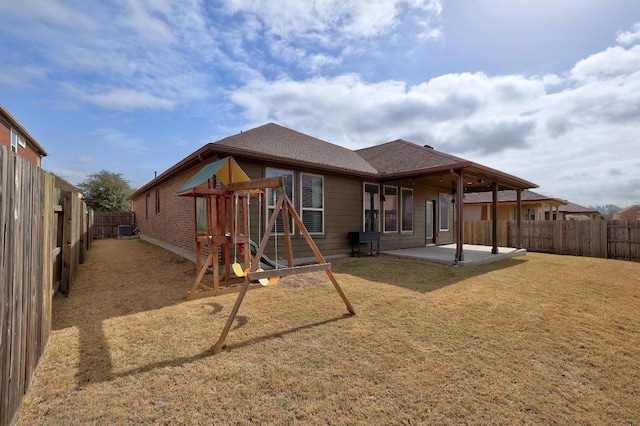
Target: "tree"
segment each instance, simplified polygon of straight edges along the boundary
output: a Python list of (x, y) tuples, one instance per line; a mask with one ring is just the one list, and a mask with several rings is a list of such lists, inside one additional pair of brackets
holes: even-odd
[(89, 175), (85, 181), (81, 182), (78, 186), (84, 193), (84, 200), (88, 206), (95, 211), (130, 211), (130, 204), (127, 198), (133, 191), (128, 182), (118, 173), (112, 173), (102, 169), (100, 172)]
[(604, 219), (611, 219), (615, 213), (623, 209), (617, 206), (618, 205), (613, 205), (609, 204), (610, 205), (605, 205), (593, 207), (590, 207), (600, 212)]

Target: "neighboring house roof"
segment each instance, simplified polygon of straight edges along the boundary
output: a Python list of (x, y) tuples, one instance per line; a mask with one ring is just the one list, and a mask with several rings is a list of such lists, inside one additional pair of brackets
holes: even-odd
[[(338, 173), (365, 179), (401, 179), (449, 173), (456, 169), (465, 171), (465, 176), (482, 176), (508, 187), (519, 188), (535, 188), (535, 184), (506, 173), (493, 169), (444, 153), (403, 140), (399, 140), (355, 151), (342, 147), (272, 123), (271, 123), (207, 144), (189, 156), (179, 162), (136, 191), (130, 198), (133, 198), (152, 187), (190, 167), (224, 156), (236, 156), (279, 165), (313, 169), (318, 171)], [(469, 179), (474, 183), (466, 182), (465, 185), (474, 190), (487, 190), (486, 185), (476, 184), (474, 179)]]
[(633, 205), (626, 208), (615, 213), (614, 216), (616, 218), (627, 218), (640, 217), (640, 205)]
[[(521, 194), (521, 198), (522, 202), (534, 202), (547, 201), (562, 204), (568, 203), (564, 200), (551, 197), (531, 191), (527, 189), (524, 189)], [(476, 204), (491, 203), (493, 198), (492, 192), (477, 192), (473, 193), (465, 193), (464, 204)], [(515, 190), (502, 190), (498, 192), (498, 202), (517, 202), (517, 194)]]
[(565, 201), (566, 204), (559, 206), (559, 211), (569, 214), (600, 214), (597, 210), (592, 209), (572, 203), (566, 200)]
[(16, 128), (22, 136), (26, 139), (27, 143), (39, 156), (43, 157), (48, 155), (44, 149), (38, 142), (16, 118), (0, 103), (0, 114), (11, 126)]

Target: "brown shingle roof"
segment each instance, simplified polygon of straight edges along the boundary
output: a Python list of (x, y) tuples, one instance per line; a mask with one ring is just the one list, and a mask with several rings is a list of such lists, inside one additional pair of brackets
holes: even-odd
[(565, 200), (566, 204), (559, 207), (559, 211), (567, 213), (599, 213), (598, 211), (590, 208), (585, 207), (569, 202)]
[(223, 139), (212, 144), (212, 148), (223, 146), (242, 150), (251, 156), (259, 158), (272, 159), (282, 162), (288, 160), (294, 164), (308, 165), (313, 167), (369, 175), (377, 175), (377, 170), (356, 152), (348, 149), (275, 124), (271, 123)]
[(464, 159), (399, 139), (394, 141), (362, 149), (355, 151), (366, 160), (383, 175), (392, 175), (439, 167), (445, 167), (468, 162)]
[(402, 140), (398, 140), (354, 151), (269, 122), (265, 125), (207, 144), (179, 162), (137, 190), (130, 198), (134, 198), (151, 187), (158, 184), (182, 171), (220, 155), (244, 157), (250, 159), (337, 173), (347, 174), (354, 177), (380, 179), (395, 179), (436, 173), (443, 170), (447, 172), (454, 168), (467, 170), (474, 174), (480, 174), (509, 187), (537, 187), (536, 185), (511, 175), (426, 147)]
[[(465, 204), (484, 203), (488, 203), (492, 202), (492, 192), (473, 192), (465, 194), (464, 202)], [(566, 201), (544, 195), (526, 189), (522, 191), (521, 197), (522, 201), (544, 201), (546, 200), (558, 202), (562, 204), (566, 203)], [(517, 194), (515, 190), (502, 190), (498, 192), (498, 202), (516, 202), (517, 198)]]

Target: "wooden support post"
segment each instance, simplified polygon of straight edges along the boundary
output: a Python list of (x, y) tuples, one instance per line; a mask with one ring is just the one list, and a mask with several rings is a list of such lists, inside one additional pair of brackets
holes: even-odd
[(497, 222), (498, 192), (497, 190), (498, 186), (497, 181), (492, 184), (493, 201), (492, 199), (492, 254), (498, 254), (497, 233)]
[(522, 189), (518, 188), (516, 191), (516, 233), (516, 249), (522, 249)]
[(456, 263), (464, 260), (463, 247), (463, 242), (464, 234), (463, 230), (464, 226), (463, 209), (464, 183), (464, 173), (461, 169), (458, 175), (457, 173), (456, 207), (456, 218), (457, 222), (456, 231), (456, 255), (455, 259)]
[(287, 261), (287, 266), (290, 268), (294, 266), (292, 250), (292, 244), (289, 225), (289, 214), (288, 209), (282, 209), (283, 231), (285, 243), (285, 250)]

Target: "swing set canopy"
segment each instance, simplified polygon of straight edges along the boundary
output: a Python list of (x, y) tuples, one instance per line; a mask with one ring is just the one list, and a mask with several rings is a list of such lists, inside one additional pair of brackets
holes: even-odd
[(195, 175), (178, 189), (176, 190), (175, 195), (191, 195), (194, 189), (206, 182), (210, 178), (215, 175), (226, 187), (231, 183), (245, 182), (251, 180), (233, 158), (229, 156), (206, 165)]

